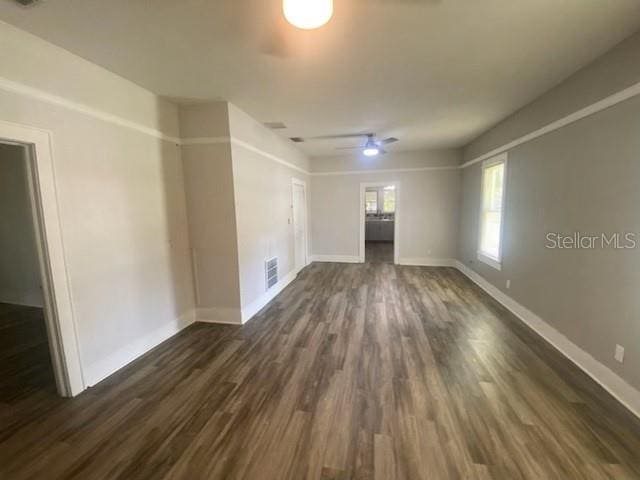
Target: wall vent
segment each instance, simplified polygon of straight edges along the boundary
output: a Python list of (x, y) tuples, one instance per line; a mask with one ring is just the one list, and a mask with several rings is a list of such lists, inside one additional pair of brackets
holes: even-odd
[(278, 261), (277, 257), (275, 257), (266, 261), (265, 262), (265, 272), (266, 290), (268, 290), (274, 286), (278, 281)]

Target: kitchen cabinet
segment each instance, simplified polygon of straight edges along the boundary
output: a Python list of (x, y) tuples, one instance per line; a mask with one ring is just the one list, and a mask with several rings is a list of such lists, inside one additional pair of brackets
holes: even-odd
[(395, 222), (392, 220), (367, 220), (365, 223), (365, 240), (370, 241), (375, 241), (394, 242), (394, 232)]

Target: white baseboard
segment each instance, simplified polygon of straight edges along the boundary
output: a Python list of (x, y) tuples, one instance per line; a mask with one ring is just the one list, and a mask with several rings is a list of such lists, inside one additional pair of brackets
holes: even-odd
[(296, 278), (297, 274), (297, 271), (292, 271), (284, 277), (269, 290), (252, 303), (242, 309), (242, 323), (246, 323), (252, 318)]
[(398, 265), (411, 266), (441, 267), (451, 267), (455, 265), (455, 260), (451, 259), (431, 258), (400, 258), (397, 263)]
[(4, 290), (0, 290), (0, 303), (3, 303), (28, 307), (42, 308), (43, 304), (42, 291), (30, 292), (19, 292), (11, 290), (2, 289)]
[(87, 387), (93, 386), (127, 365), (158, 345), (176, 334), (191, 324), (195, 321), (195, 313), (193, 310), (184, 314), (179, 318), (163, 326), (118, 350), (104, 359), (84, 368), (84, 372), (85, 382)]
[(240, 308), (235, 308), (221, 307), (219, 308), (197, 308), (196, 315), (197, 321), (207, 323), (229, 324), (236, 325), (242, 325), (242, 316)]
[(311, 262), (316, 262), (339, 263), (363, 263), (359, 256), (337, 255), (311, 255)]
[(535, 314), (514, 300), (464, 264), (456, 260), (455, 267), (542, 337), (599, 384), (630, 411), (640, 419), (640, 392), (628, 383), (613, 371), (576, 345), (564, 335)]

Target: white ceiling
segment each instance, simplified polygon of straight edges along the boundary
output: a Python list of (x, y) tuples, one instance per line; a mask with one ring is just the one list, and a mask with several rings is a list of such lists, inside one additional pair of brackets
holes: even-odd
[[(228, 99), (262, 122), (282, 121), (290, 128), (280, 132), (286, 136), (310, 136), (373, 131), (402, 140), (389, 148), (402, 150), (461, 146), (530, 101), (640, 28), (640, 1), (629, 0), (335, 0), (335, 18), (321, 30), (308, 32), (289, 30), (285, 32), (294, 43), (291, 57), (282, 58), (261, 54), (261, 47), (280, 12), (281, 0), (49, 0), (26, 10), (10, 0), (0, 0), (0, 18), (111, 70), (159, 94), (178, 100)], [(335, 147), (356, 144), (356, 140), (308, 142), (300, 146), (308, 153), (316, 156), (336, 154)]]

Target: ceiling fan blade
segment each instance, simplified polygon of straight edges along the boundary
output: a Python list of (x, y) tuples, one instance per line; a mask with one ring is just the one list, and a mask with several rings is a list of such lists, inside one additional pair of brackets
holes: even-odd
[(400, 140), (394, 137), (390, 137), (388, 138), (383, 140), (379, 142), (382, 145), (387, 145), (398, 142)]
[(329, 135), (310, 137), (307, 139), (320, 140), (338, 139), (359, 138), (364, 138), (372, 135), (368, 133), (355, 133), (353, 134), (347, 134)]
[(334, 149), (339, 150), (359, 150), (365, 148), (362, 146), (356, 146), (354, 147), (337, 147)]

